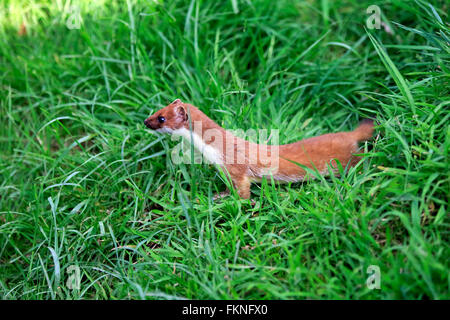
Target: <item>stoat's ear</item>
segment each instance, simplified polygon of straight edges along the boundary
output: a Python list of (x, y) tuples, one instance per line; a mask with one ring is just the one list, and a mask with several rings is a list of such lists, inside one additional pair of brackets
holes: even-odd
[(175, 100), (170, 104), (174, 105), (181, 104), (182, 103), (180, 99), (177, 99)]
[(176, 112), (177, 116), (181, 118), (183, 121), (187, 121), (188, 119), (188, 114), (186, 108), (182, 105), (184, 104), (180, 104), (180, 105), (176, 107)]

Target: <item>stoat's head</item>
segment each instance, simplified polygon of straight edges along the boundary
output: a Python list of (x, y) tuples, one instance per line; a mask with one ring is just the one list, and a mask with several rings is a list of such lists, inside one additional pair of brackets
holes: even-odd
[(145, 120), (144, 123), (148, 128), (161, 132), (171, 133), (176, 130), (185, 127), (188, 122), (188, 116), (185, 104), (179, 99), (177, 99), (170, 104), (152, 115)]

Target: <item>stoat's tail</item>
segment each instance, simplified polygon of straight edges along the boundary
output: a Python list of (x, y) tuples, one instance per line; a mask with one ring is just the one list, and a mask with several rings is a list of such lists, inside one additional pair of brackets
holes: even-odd
[(360, 124), (352, 133), (354, 134), (354, 138), (359, 142), (361, 141), (365, 141), (371, 138), (373, 134), (374, 130), (374, 121), (369, 119), (364, 119)]

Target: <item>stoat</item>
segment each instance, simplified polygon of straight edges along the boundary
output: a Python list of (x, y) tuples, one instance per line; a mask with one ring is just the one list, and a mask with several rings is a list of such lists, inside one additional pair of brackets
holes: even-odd
[(298, 182), (304, 180), (307, 174), (300, 164), (326, 175), (328, 171), (327, 164), (338, 159), (342, 166), (354, 166), (361, 158), (353, 154), (359, 152), (358, 143), (372, 138), (374, 127), (373, 120), (365, 120), (354, 131), (333, 133), (323, 135), (284, 145), (269, 145), (253, 143), (237, 137), (217, 124), (196, 107), (176, 99), (175, 101), (147, 118), (143, 123), (149, 128), (156, 131), (182, 136), (194, 144), (195, 148), (202, 153), (205, 159), (221, 167), (229, 176), (240, 197), (247, 199), (250, 198), (250, 183), (260, 181), (264, 178), (281, 182)]

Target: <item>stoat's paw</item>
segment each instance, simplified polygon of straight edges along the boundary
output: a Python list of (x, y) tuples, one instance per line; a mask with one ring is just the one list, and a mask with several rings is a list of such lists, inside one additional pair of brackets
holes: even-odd
[(219, 199), (221, 199), (230, 195), (230, 191), (226, 191), (218, 193), (213, 196), (212, 200), (215, 201)]

